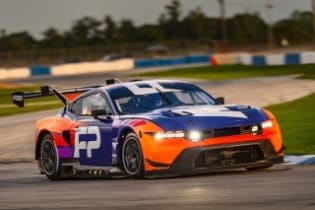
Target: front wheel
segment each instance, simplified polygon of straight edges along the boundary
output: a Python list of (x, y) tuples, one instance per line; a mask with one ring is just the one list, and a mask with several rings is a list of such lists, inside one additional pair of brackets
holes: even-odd
[(125, 139), (122, 146), (122, 161), (124, 170), (129, 176), (138, 178), (142, 178), (144, 174), (143, 159), (143, 157), (141, 147), (139, 142), (135, 134), (128, 134)]
[(43, 139), (43, 141), (41, 145), (41, 149), (40, 151), (41, 157), (40, 162), (41, 160), (41, 166), (44, 174), (51, 180), (57, 180), (61, 178), (60, 175), (60, 159), (59, 161), (57, 150), (55, 145), (50, 135), (46, 135)]

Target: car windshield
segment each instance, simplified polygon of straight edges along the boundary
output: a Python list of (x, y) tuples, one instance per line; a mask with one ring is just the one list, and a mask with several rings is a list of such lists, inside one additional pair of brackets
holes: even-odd
[(172, 85), (167, 87), (167, 84), (159, 83), (160, 88), (152, 86), (148, 84), (143, 85), (139, 84), (132, 85), (126, 86), (121, 86), (110, 91), (109, 92), (111, 98), (116, 108), (121, 115), (128, 114), (134, 114), (150, 112), (157, 109), (165, 108), (169, 107), (186, 106), (207, 105), (211, 105), (215, 104), (214, 99), (202, 90), (196, 86), (191, 84), (181, 83), (177, 85), (174, 83), (167, 83)]

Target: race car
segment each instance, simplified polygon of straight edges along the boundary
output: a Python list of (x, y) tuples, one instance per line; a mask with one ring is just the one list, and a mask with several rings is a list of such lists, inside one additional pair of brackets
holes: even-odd
[(28, 98), (55, 95), (66, 105), (55, 116), (38, 120), (36, 124), (35, 151), (35, 158), (38, 162), (39, 170), (51, 180), (55, 180), (73, 176), (84, 173), (101, 176), (115, 174), (123, 174), (134, 178), (167, 175), (184, 175), (196, 173), (206, 173), (229, 168), (244, 168), (251, 170), (266, 168), (274, 164), (283, 162), (284, 148), (279, 127), (275, 117), (268, 110), (247, 105), (225, 105), (223, 97), (215, 98), (197, 86), (188, 82), (172, 80), (157, 80), (122, 82), (112, 79), (105, 85), (58, 90), (51, 86), (43, 86), (39, 92), (18, 92), (12, 93), (12, 101), (20, 107), (24, 107), (24, 100)]

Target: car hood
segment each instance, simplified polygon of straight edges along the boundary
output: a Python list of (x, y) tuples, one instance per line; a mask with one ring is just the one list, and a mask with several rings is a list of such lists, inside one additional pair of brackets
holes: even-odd
[(140, 119), (141, 118), (147, 119), (152, 121), (163, 129), (166, 130), (186, 130), (203, 129), (201, 130), (216, 128), (222, 128), (256, 124), (269, 119), (264, 112), (260, 108), (253, 107), (246, 105), (208, 105), (206, 106), (200, 106), (178, 107), (156, 110), (152, 112), (141, 115)]

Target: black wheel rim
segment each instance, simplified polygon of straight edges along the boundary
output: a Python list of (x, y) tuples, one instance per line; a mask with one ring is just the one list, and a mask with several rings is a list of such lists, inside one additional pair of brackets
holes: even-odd
[(43, 167), (48, 174), (53, 173), (55, 169), (56, 165), (56, 153), (54, 147), (54, 145), (50, 142), (45, 142), (43, 146), (42, 153), (42, 163)]
[(136, 142), (132, 141), (129, 141), (126, 146), (125, 151), (124, 157), (125, 161), (125, 165), (128, 171), (132, 173), (134, 173), (138, 171), (139, 170), (140, 160), (141, 162), (140, 152), (139, 148)]

